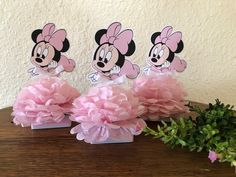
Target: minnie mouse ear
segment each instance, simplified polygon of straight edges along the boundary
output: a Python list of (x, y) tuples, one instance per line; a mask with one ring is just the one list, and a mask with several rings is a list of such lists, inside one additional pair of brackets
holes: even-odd
[(175, 53), (179, 53), (183, 50), (184, 46), (184, 44), (182, 40), (179, 41), (181, 42), (179, 42), (176, 50)]
[(151, 39), (151, 41), (154, 45), (155, 43), (155, 39), (162, 33), (160, 32), (156, 32), (152, 34)]
[(65, 40), (63, 42), (63, 47), (61, 51), (61, 52), (65, 52), (69, 49), (70, 45), (70, 44), (67, 38), (65, 38)]
[(128, 50), (126, 54), (124, 55), (129, 56), (130, 56), (135, 52), (136, 48), (135, 42), (132, 40), (131, 41), (128, 45)]
[(32, 40), (36, 43), (37, 43), (37, 39), (38, 35), (42, 33), (42, 29), (38, 29), (34, 31), (33, 31), (31, 35)]
[(100, 45), (100, 40), (103, 35), (107, 33), (107, 29), (102, 29), (98, 31), (97, 31), (95, 35), (95, 40), (98, 45)]

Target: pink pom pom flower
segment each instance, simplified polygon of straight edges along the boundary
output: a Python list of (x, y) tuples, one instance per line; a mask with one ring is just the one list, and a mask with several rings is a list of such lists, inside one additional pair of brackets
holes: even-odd
[(55, 77), (42, 77), (36, 80), (31, 83), (26, 85), (19, 93), (15, 102), (13, 106), (13, 111), (12, 115), (14, 116), (13, 121), (16, 125), (21, 125), (22, 127), (26, 127), (32, 125), (32, 124), (37, 125), (54, 122), (59, 122), (65, 118), (65, 114), (69, 114), (71, 109), (73, 100), (81, 95), (76, 89), (71, 86), (65, 81)]
[(136, 118), (143, 113), (144, 107), (140, 105), (138, 98), (134, 96), (131, 90), (127, 90), (122, 87), (118, 85), (110, 85), (106, 86), (100, 86), (92, 87), (87, 94), (76, 99), (73, 104), (75, 106), (72, 110), (73, 113), (70, 120), (75, 121), (81, 123), (75, 127), (71, 129), (71, 134), (77, 134), (77, 140), (83, 140), (88, 143), (94, 144), (105, 143), (110, 143), (133, 142), (133, 135), (139, 135), (146, 126), (145, 122), (141, 119)]
[(162, 75), (156, 76), (152, 75), (154, 76), (145, 76), (141, 77), (134, 81), (133, 86), (133, 90), (135, 95), (140, 98), (140, 103), (144, 106), (145, 106), (146, 111), (145, 112), (141, 117), (148, 120), (155, 121), (159, 120), (161, 118), (167, 118), (174, 115), (188, 111), (188, 109), (185, 105), (184, 98), (186, 95), (186, 93), (182, 87), (177, 81), (176, 79), (169, 75)]

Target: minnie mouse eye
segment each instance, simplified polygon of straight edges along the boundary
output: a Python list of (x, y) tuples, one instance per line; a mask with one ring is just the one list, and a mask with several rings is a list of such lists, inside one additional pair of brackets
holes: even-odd
[(106, 56), (106, 59), (109, 61), (111, 59), (112, 53), (110, 52), (108, 52)]
[(47, 57), (48, 53), (48, 49), (47, 48), (43, 51), (42, 58), (45, 59)]
[(101, 58), (105, 58), (104, 57), (105, 52), (103, 48), (100, 52), (100, 53), (99, 57)]
[(155, 48), (153, 52), (153, 57), (156, 57), (158, 53), (158, 48)]
[(42, 51), (41, 47), (38, 47), (37, 52), (37, 56), (38, 58), (41, 54), (41, 50)]
[(162, 57), (164, 53), (163, 49), (159, 52), (159, 56)]
[(111, 58), (112, 54), (111, 52), (108, 52), (104, 60), (104, 63), (108, 63)]

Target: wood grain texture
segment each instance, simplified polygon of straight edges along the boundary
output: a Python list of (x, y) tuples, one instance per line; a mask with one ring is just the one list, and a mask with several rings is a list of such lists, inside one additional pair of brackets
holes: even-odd
[[(186, 149), (177, 148), (172, 149), (165, 145), (160, 141), (149, 136), (140, 135), (136, 137), (134, 143), (122, 144), (113, 144), (93, 145), (87, 144), (82, 141), (77, 141), (74, 136), (69, 134), (70, 128), (43, 130), (32, 130), (29, 128), (18, 127), (11, 123), (12, 119), (10, 115), (12, 111), (11, 107), (6, 109), (0, 110), (0, 177), (36, 177), (40, 176), (49, 177), (66, 177), (64, 176), (83, 177), (125, 177), (193, 177), (231, 177), (235, 176), (234, 172), (234, 168), (230, 167), (228, 163), (217, 163), (211, 164), (207, 157), (207, 153), (203, 152), (199, 153), (195, 152), (190, 152)], [(149, 126), (156, 126), (156, 123), (148, 123)]]

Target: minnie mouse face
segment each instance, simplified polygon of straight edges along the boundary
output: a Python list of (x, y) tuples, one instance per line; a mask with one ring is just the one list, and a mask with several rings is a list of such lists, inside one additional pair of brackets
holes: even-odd
[[(122, 67), (122, 65), (123, 57), (118, 57), (121, 55), (117, 49), (112, 45), (108, 43), (104, 43), (106, 44), (103, 44), (98, 47), (96, 53), (95, 51), (94, 59), (92, 63), (92, 65), (95, 69), (100, 71), (103, 72), (104, 75), (109, 75), (110, 70), (116, 65)], [(119, 61), (121, 62), (118, 62)]]
[(109, 42), (104, 43), (100, 43), (100, 40), (103, 35), (107, 33), (107, 31), (106, 29), (102, 29), (98, 31), (95, 36), (95, 40), (99, 46), (98, 47), (95, 52), (93, 60), (92, 65), (94, 69), (103, 73), (103, 75), (108, 76), (110, 75), (111, 70), (113, 70), (117, 65), (120, 69), (124, 64), (125, 60), (125, 56), (129, 56), (133, 54), (135, 50), (135, 44), (133, 40), (128, 44), (128, 49), (126, 53), (125, 54), (121, 54), (121, 53), (114, 45), (109, 43)]
[(167, 46), (163, 44), (159, 43), (159, 44), (154, 45), (151, 50), (150, 49), (148, 61), (150, 65), (153, 65), (157, 67), (160, 67), (165, 64), (166, 61), (170, 61), (171, 59), (169, 57), (171, 52)]
[(48, 43), (44, 42), (40, 42), (38, 43), (37, 43), (32, 51), (32, 53), (31, 62), (35, 65), (37, 65), (43, 67), (48, 66), (52, 61), (54, 57), (56, 52), (54, 48)]
[(44, 41), (37, 42), (37, 39), (38, 35), (42, 33), (42, 30), (38, 29), (39, 30), (35, 30), (32, 34), (32, 40), (36, 43), (32, 50), (31, 61), (33, 65), (43, 68), (48, 67), (53, 60), (56, 63), (58, 63), (61, 57), (61, 52), (66, 52), (69, 48), (69, 42), (66, 38), (63, 43), (63, 47), (60, 51), (58, 50), (48, 42)]
[(153, 34), (151, 38), (151, 42), (153, 43), (153, 47), (151, 49), (149, 53), (149, 56), (147, 60), (148, 62), (151, 66), (160, 67), (168, 67), (173, 60), (175, 56), (175, 53), (178, 53), (182, 51), (183, 49), (183, 43), (181, 39), (177, 45), (177, 49), (174, 51), (171, 50), (166, 44), (161, 42), (157, 43), (155, 43), (156, 38), (160, 35), (161, 35), (161, 32), (157, 32)]

